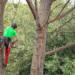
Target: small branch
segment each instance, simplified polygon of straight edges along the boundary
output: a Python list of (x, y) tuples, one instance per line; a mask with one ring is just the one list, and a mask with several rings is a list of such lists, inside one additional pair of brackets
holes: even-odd
[(61, 3), (59, 4), (52, 9), (51, 12), (52, 13), (54, 9), (55, 9), (63, 3)]
[(36, 20), (36, 12), (31, 0), (26, 0), (29, 6), (29, 8), (30, 8), (35, 20)]
[(64, 47), (58, 47), (60, 48), (56, 49), (46, 52), (46, 57), (48, 55), (52, 55), (59, 52), (68, 48), (70, 48), (74, 46), (75, 46), (75, 42), (73, 43), (72, 43), (68, 45), (62, 46)]
[(56, 17), (56, 18), (59, 17), (62, 12), (69, 2), (71, 0), (68, 0), (64, 6), (63, 6), (61, 10)]
[(53, 19), (54, 20), (50, 20), (49, 19), (48, 24), (60, 19), (65, 16), (67, 15), (75, 9), (75, 6), (73, 7), (69, 10), (66, 12), (62, 14), (58, 17)]
[(36, 17), (36, 21), (37, 25), (36, 23), (38, 29), (39, 28), (41, 27), (39, 19), (38, 8), (37, 0), (35, 0), (35, 5)]
[(55, 19), (60, 16), (60, 15), (63, 11), (65, 7), (66, 7), (70, 0), (68, 0), (64, 6), (63, 6), (61, 10), (58, 14), (54, 19)]
[(67, 25), (67, 23), (71, 23), (70, 22), (73, 18), (74, 17), (71, 18), (67, 21), (62, 24), (62, 25), (57, 28), (52, 32), (49, 34), (51, 35), (55, 34), (54, 33), (59, 31), (63, 26)]
[(71, 0), (68, 0), (59, 13), (58, 16), (60, 15), (69, 2)]
[(56, 35), (54, 36), (50, 39), (48, 39), (52, 41), (55, 37), (56, 39), (57, 35), (61, 32), (59, 32), (62, 27), (67, 25), (69, 22), (70, 24), (70, 22), (73, 18), (74, 17), (71, 18), (67, 21), (57, 28), (52, 32), (48, 35), (53, 35), (56, 31)]
[(75, 6), (69, 10), (58, 17), (59, 20), (61, 18), (68, 14), (75, 9)]

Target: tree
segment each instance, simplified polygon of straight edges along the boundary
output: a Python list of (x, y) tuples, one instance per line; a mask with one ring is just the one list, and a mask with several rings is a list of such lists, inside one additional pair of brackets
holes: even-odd
[(75, 45), (75, 43), (71, 44), (72, 45), (67, 45), (63, 47), (58, 49), (55, 51), (55, 50), (48, 52), (46, 52), (46, 34), (48, 33), (46, 33), (48, 26), (48, 24), (60, 19), (68, 14), (75, 9), (75, 6), (70, 9), (64, 13), (62, 13), (64, 9), (68, 4), (70, 0), (68, 0), (57, 15), (57, 16), (52, 19), (49, 20), (50, 15), (51, 13), (51, 9), (52, 3), (53, 3), (57, 0), (40, 0), (40, 7), (38, 11), (38, 9), (37, 0), (35, 0), (35, 8), (31, 0), (26, 0), (31, 10), (33, 15), (36, 22), (36, 32), (35, 43), (35, 47), (33, 55), (32, 63), (31, 70), (31, 74), (29, 75), (43, 75), (43, 65), (45, 57), (45, 55), (50, 55), (60, 51), (60, 50), (64, 50), (64, 49), (69, 47), (70, 46), (71, 47)]
[[(0, 0), (0, 40), (3, 34), (3, 16), (5, 5), (7, 1), (8, 0)], [(3, 50), (1, 50), (0, 53), (0, 75), (4, 75), (4, 71), (3, 62), (3, 56), (4, 58), (3, 54)]]
[[(46, 34), (48, 33), (46, 33), (48, 25), (48, 24), (60, 19), (61, 18), (68, 14), (73, 10), (75, 9), (75, 5), (74, 7), (70, 9), (66, 12), (62, 14), (63, 9), (64, 9), (69, 2), (71, 0), (68, 0), (64, 7), (63, 7), (56, 17), (51, 20), (51, 18), (49, 21), (49, 17), (52, 18), (50, 16), (52, 3), (55, 3), (53, 2), (57, 0), (40, 0), (40, 7), (38, 12), (37, 0), (35, 0), (35, 9), (34, 6), (31, 0), (26, 0), (33, 14), (34, 18), (36, 21), (36, 32), (35, 43), (35, 47), (33, 55), (33, 59), (31, 71), (31, 75), (43, 75), (43, 63), (45, 58), (45, 54), (47, 54), (45, 48), (46, 50)], [(3, 32), (3, 14), (5, 5), (7, 1), (5, 0), (1, 0), (0, 9), (1, 10), (0, 17), (0, 24), (1, 22), (0, 26), (1, 24), (0, 29), (1, 30), (0, 33), (1, 31), (0, 38), (2, 36)], [(0, 61), (0, 68), (1, 66), (0, 71), (0, 75), (3, 75), (4, 71), (4, 69), (2, 65), (2, 62), (3, 58), (2, 60), (3, 55), (3, 51), (0, 51), (0, 58), (1, 56)], [(65, 48), (61, 48), (57, 49), (57, 52), (61, 49), (69, 48), (66, 46), (69, 46), (71, 47), (75, 45), (73, 44), (71, 44), (71, 46), (70, 45), (66, 45)], [(48, 55), (50, 55), (51, 52), (50, 51)], [(51, 53), (53, 54), (56, 52), (53, 50), (55, 52)]]
[[(35, 22), (32, 14), (27, 4), (18, 3), (20, 4), (10, 3), (8, 2), (6, 5), (4, 13), (4, 20), (3, 18), (4, 22), (4, 29), (11, 25), (12, 21), (14, 17), (14, 15), (15, 17), (14, 21), (13, 22), (17, 23), (18, 27), (16, 30), (16, 32), (17, 32), (20, 39), (19, 40), (17, 43), (18, 48), (11, 49), (9, 56), (8, 65), (5, 70), (5, 73), (3, 74), (7, 75), (10, 74), (8, 75), (13, 75), (13, 71), (15, 75), (19, 75), (19, 74), (23, 75), (24, 74), (29, 75), (30, 73), (31, 60), (33, 58), (31, 57), (33, 52), (32, 52), (34, 47), (34, 43), (35, 31), (34, 33), (35, 29)], [(14, 6), (14, 5), (18, 5), (18, 7), (17, 12), (16, 10)], [(16, 17), (15, 15), (15, 11), (16, 13)], [(14, 41), (14, 39), (11, 40)]]

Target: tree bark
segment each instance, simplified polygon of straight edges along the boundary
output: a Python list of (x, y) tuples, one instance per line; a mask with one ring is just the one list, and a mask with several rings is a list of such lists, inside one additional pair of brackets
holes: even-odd
[(35, 21), (36, 19), (36, 12), (31, 0), (26, 0), (32, 13), (33, 14)]
[[(35, 46), (33, 54), (32, 62), (30, 75), (43, 75), (43, 66), (45, 57), (46, 49), (46, 34), (47, 28), (45, 27), (49, 25), (48, 24), (55, 21), (59, 18), (60, 19), (59, 17), (61, 17), (61, 18), (68, 14), (69, 13), (73, 10), (75, 9), (73, 8), (71, 9), (63, 14), (62, 14), (57, 18), (53, 20), (49, 20), (50, 12), (51, 8), (51, 4), (55, 1), (57, 0), (40, 0), (40, 7), (38, 13), (36, 11), (36, 35), (35, 42)], [(60, 13), (64, 10), (62, 9)]]
[[(39, 17), (36, 17), (36, 34), (35, 47), (33, 55), (32, 63), (31, 70), (31, 74), (29, 75), (43, 75), (43, 65), (45, 56), (46, 44), (46, 28), (41, 26), (44, 26), (44, 24), (47, 25), (48, 20), (50, 13), (50, 7), (52, 3), (52, 1), (48, 0), (41, 0), (40, 5), (40, 9), (37, 16)], [(41, 29), (39, 28), (42, 27)], [(40, 27), (39, 25), (40, 23)]]
[[(4, 8), (7, 1), (8, 0), (0, 0), (0, 40), (3, 35), (3, 18)], [(0, 53), (0, 75), (4, 75), (4, 70), (3, 63), (4, 57), (3, 50), (1, 50)]]

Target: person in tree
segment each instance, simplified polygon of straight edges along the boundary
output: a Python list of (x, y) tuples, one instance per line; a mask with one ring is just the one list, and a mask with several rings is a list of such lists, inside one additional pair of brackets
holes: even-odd
[(18, 40), (18, 36), (15, 30), (17, 28), (17, 24), (15, 23), (14, 22), (11, 26), (11, 27), (5, 29), (4, 34), (2, 40), (3, 44), (5, 47), (5, 61), (3, 65), (5, 66), (3, 67), (6, 67), (8, 63), (8, 58), (10, 50), (10, 44), (8, 43), (10, 43), (13, 36), (17, 37), (16, 38), (16, 39), (13, 43), (17, 42)]

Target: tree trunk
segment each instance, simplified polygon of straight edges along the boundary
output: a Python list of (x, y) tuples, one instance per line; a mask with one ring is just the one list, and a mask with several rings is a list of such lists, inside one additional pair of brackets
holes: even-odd
[[(2, 1), (4, 0), (0, 0), (0, 40), (3, 35), (3, 18), (4, 8), (7, 0)], [(3, 65), (4, 55), (3, 50), (1, 50), (0, 53), (0, 75), (4, 75), (4, 69)]]
[[(52, 3), (52, 1), (48, 0), (41, 0), (40, 4), (40, 8), (38, 16), (40, 17), (36, 19), (36, 34), (35, 47), (33, 55), (32, 63), (31, 70), (31, 74), (29, 75), (43, 75), (43, 65), (45, 56), (46, 42), (46, 27), (43, 26), (46, 25), (47, 25), (48, 19), (50, 15), (50, 7)], [(39, 22), (41, 27), (40, 29), (39, 24)]]

